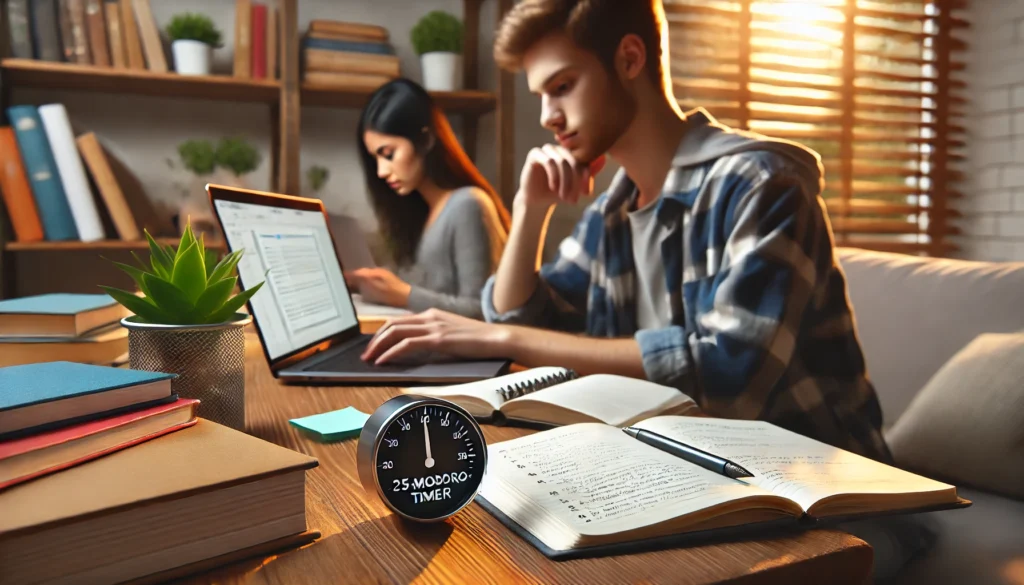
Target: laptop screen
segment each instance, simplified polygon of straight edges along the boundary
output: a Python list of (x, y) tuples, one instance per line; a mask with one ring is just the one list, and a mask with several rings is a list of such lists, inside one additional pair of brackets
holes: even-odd
[(323, 213), (214, 199), (230, 250), (245, 250), (237, 267), (242, 286), (248, 288), (265, 279), (267, 283), (250, 300), (254, 316), (258, 321), (268, 356), (273, 360), (359, 325)]

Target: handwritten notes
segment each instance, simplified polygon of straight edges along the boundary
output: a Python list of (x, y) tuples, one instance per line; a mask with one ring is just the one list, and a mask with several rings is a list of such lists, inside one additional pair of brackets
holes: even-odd
[(481, 493), (486, 499), (489, 491), (503, 489), (495, 484), (495, 477), (524, 495), (531, 504), (540, 507), (580, 534), (609, 534), (638, 528), (738, 499), (771, 495), (754, 486), (735, 481), (693, 465), (640, 443), (613, 427), (599, 424), (577, 424), (490, 446), (488, 470)]
[(931, 480), (822, 443), (764, 422), (705, 418), (655, 417), (635, 425), (730, 459), (756, 475), (748, 481), (774, 493), (796, 501), (806, 511), (817, 502), (833, 496), (845, 494), (891, 494), (948, 491), (952, 486)]

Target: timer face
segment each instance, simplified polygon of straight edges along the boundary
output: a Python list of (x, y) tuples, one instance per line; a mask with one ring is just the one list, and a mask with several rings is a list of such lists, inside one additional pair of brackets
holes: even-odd
[(482, 478), (486, 455), (484, 442), (474, 423), (463, 414), (441, 404), (427, 403), (406, 411), (395, 418), (384, 431), (377, 447), (375, 462), (378, 484), (383, 496), (402, 514), (416, 519), (430, 519), (448, 516), (467, 504), (475, 494)]

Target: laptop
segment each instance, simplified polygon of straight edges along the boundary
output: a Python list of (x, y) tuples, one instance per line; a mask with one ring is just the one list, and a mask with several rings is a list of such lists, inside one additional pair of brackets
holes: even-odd
[[(361, 268), (376, 268), (376, 264), (362, 228), (354, 217), (346, 215), (336, 215), (328, 214), (328, 218), (335, 245), (335, 249), (343, 266), (349, 271)], [(351, 293), (358, 316), (377, 320), (397, 316), (409, 315), (413, 313), (406, 309), (377, 304), (366, 301), (356, 292)]]
[(353, 298), (346, 285), (327, 214), (321, 200), (282, 195), (207, 183), (206, 189), (229, 250), (245, 249), (237, 267), (240, 285), (246, 290), (261, 281), (267, 281), (248, 304), (272, 373), (280, 380), (291, 383), (385, 384), (454, 384), (490, 378), (507, 373), (511, 361), (502, 359), (472, 361), (430, 360), (414, 363), (375, 365), (363, 361), (360, 356), (373, 336), (361, 334)]

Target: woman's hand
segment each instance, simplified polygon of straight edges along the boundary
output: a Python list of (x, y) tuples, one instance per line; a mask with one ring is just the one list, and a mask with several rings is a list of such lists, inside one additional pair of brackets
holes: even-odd
[(348, 287), (357, 289), (366, 302), (402, 308), (406, 307), (411, 289), (410, 285), (399, 278), (390, 271), (384, 268), (361, 268), (356, 270), (343, 273)]

